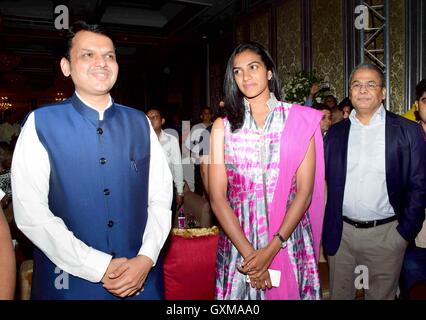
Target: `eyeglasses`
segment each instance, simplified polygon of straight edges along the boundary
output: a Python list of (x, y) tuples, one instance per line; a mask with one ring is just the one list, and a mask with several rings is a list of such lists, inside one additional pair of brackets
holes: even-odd
[(367, 91), (372, 91), (379, 87), (380, 88), (383, 86), (378, 84), (374, 82), (372, 82), (364, 83), (356, 82), (351, 85), (351, 90), (358, 91), (360, 91), (363, 86)]

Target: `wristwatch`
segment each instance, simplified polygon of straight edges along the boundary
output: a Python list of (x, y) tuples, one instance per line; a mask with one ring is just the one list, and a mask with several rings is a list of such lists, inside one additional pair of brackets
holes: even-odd
[(273, 235), (276, 236), (281, 242), (281, 249), (283, 249), (287, 247), (287, 240), (283, 237), (278, 232)]

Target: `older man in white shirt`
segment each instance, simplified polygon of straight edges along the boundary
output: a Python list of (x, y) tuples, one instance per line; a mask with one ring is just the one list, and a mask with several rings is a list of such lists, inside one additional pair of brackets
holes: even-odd
[(184, 185), (183, 172), (181, 152), (180, 151), (178, 137), (172, 134), (173, 128), (169, 133), (162, 129), (162, 124), (164, 126), (165, 120), (158, 109), (151, 109), (147, 111), (147, 115), (163, 149), (168, 164), (172, 174), (175, 188), (176, 192), (175, 201), (172, 205), (172, 209), (178, 209), (183, 205), (184, 199), (184, 191), (183, 193)]
[(366, 299), (395, 299), (401, 267), (408, 241), (413, 240), (420, 230), (425, 217), (424, 213), (426, 194), (425, 163), (425, 150), (419, 125), (385, 110), (382, 101), (387, 97), (383, 72), (376, 65), (362, 64), (353, 71), (350, 80), (350, 98), (355, 108), (348, 119), (340, 122), (331, 127), (325, 138), (326, 177), (328, 190), (323, 232), (323, 240), (324, 252), (328, 255), (330, 270), (330, 299), (354, 299), (356, 290), (362, 288)]

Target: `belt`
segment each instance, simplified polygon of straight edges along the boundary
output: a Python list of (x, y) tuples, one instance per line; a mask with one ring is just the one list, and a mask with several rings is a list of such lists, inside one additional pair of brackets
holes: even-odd
[(345, 216), (343, 216), (343, 221), (344, 221), (356, 227), (357, 228), (369, 228), (374, 227), (391, 222), (397, 219), (396, 215), (393, 216), (388, 218), (378, 220), (366, 221), (356, 221), (352, 220)]

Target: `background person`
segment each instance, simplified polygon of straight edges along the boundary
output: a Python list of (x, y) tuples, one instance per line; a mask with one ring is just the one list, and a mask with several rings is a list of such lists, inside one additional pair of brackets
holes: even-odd
[[(400, 281), (400, 291), (402, 299), (413, 299), (417, 297), (424, 299), (426, 299), (426, 221), (425, 219), (421, 230), (416, 237), (414, 241), (410, 241), (407, 249), (405, 255), (401, 272)], [(426, 143), (426, 79), (424, 79), (416, 85), (416, 99), (415, 103), (416, 109), (415, 115), (423, 131), (425, 145)]]
[(174, 185), (174, 200), (172, 204), (172, 215), (184, 204), (184, 189), (183, 170), (181, 156), (181, 152), (179, 146), (178, 138), (175, 136), (162, 130), (162, 126), (165, 122), (165, 120), (158, 109), (151, 109), (147, 111), (147, 115), (163, 149), (165, 156), (173, 177)]
[[(12, 300), (14, 299), (16, 280), (16, 267), (14, 250), (10, 232), (8, 224), (5, 216), (0, 206), (0, 274), (0, 300)], [(3, 198), (4, 194), (0, 189), (0, 198)]]

